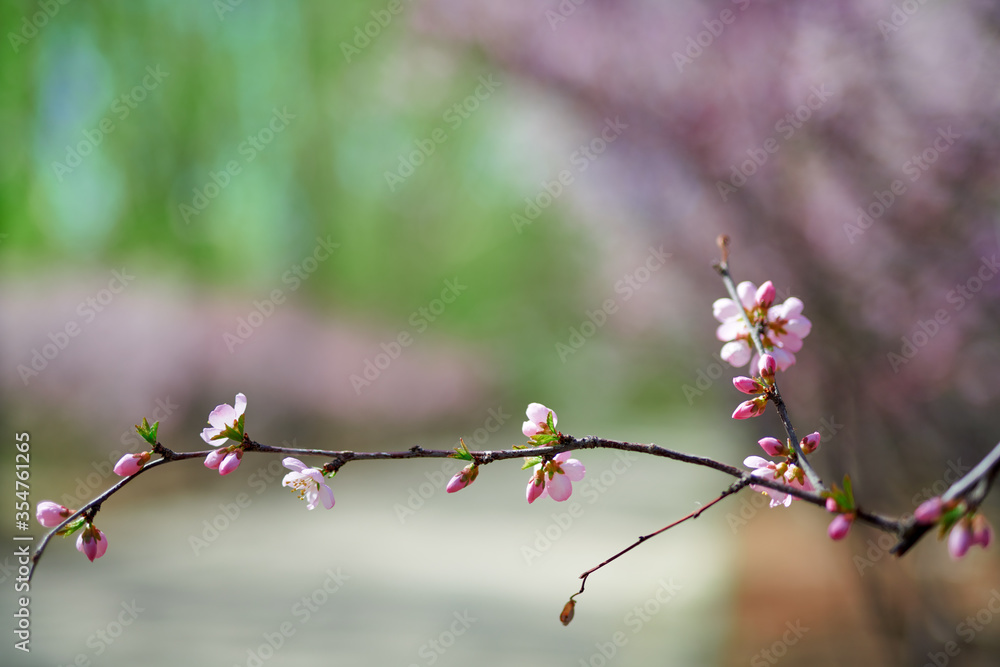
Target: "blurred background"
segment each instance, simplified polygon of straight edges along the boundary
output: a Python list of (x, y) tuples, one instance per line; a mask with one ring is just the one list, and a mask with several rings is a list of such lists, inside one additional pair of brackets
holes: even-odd
[[(144, 417), (160, 420), (160, 441), (176, 450), (202, 449), (199, 433), (212, 407), (248, 395), (247, 432), (268, 445), (369, 450), (440, 447), (504, 448), (520, 442), (524, 406), (538, 400), (558, 411), (561, 431), (657, 444), (738, 463), (781, 427), (773, 416), (734, 424), (733, 370), (719, 360), (710, 303), (725, 293), (711, 266), (718, 233), (733, 237), (733, 274), (802, 298), (814, 330), (781, 384), (798, 431), (824, 434), (814, 463), (828, 482), (850, 473), (861, 505), (898, 516), (945, 489), (996, 444), (1000, 371), (997, 182), (1000, 148), (1000, 15), (994, 2), (610, 2), (603, 0), (486, 3), (461, 0), (254, 3), (237, 0), (106, 3), (4, 0), (0, 6), (6, 44), (0, 62), (0, 309), (0, 415), (5, 439), (31, 434), (31, 498), (78, 506), (115, 481), (109, 469), (123, 452), (141, 448), (130, 427)], [(350, 464), (332, 481), (337, 507), (310, 512), (281, 486), (278, 457), (250, 456), (226, 479), (192, 461), (155, 470), (107, 502), (95, 523), (109, 535), (108, 554), (91, 565), (68, 541), (54, 540), (31, 586), (32, 652), (0, 647), (4, 665), (304, 664), (439, 665), (994, 665), (1000, 652), (1000, 570), (996, 552), (976, 549), (957, 564), (931, 536), (899, 562), (887, 554), (888, 538), (859, 524), (842, 544), (827, 540), (825, 514), (807, 506), (772, 509), (748, 491), (591, 576), (568, 629), (556, 619), (580, 572), (716, 496), (730, 480), (710, 471), (595, 451), (580, 454), (589, 474), (569, 502), (524, 504), (526, 476), (515, 464), (490, 466), (458, 497), (442, 492), (456, 466), (438, 461)], [(0, 574), (4, 617), (14, 609), (15, 557), (6, 556)], [(5, 535), (16, 531), (10, 510), (1, 517)]]

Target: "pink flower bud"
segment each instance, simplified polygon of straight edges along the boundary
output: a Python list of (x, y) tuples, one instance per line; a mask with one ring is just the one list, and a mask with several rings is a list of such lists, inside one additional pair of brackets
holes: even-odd
[(147, 451), (136, 454), (131, 453), (125, 455), (118, 461), (113, 470), (118, 475), (123, 477), (132, 475), (136, 473), (149, 461), (151, 453)]
[(447, 493), (453, 493), (465, 488), (471, 484), (475, 480), (478, 475), (478, 466), (475, 464), (470, 464), (454, 476), (449, 482), (446, 488)]
[(528, 503), (531, 504), (542, 495), (545, 490), (544, 475), (540, 469), (537, 473), (532, 476), (526, 490), (526, 495)]
[(969, 526), (969, 521), (965, 518), (961, 518), (952, 528), (948, 540), (948, 551), (953, 559), (960, 559), (966, 554), (973, 542), (973, 536)]
[(227, 475), (233, 472), (239, 467), (244, 450), (236, 449), (225, 456), (218, 468), (220, 475)]
[(733, 383), (736, 389), (737, 389), (743, 393), (753, 395), (762, 393), (764, 390), (763, 386), (757, 381), (752, 378), (743, 376), (739, 376), (734, 378), (733, 379)]
[(828, 534), (830, 538), (836, 541), (844, 538), (847, 534), (853, 520), (853, 515), (849, 514), (839, 514), (830, 522), (828, 529)]
[(67, 518), (72, 515), (74, 511), (51, 501), (40, 501), (36, 507), (36, 518), (41, 525), (47, 527), (53, 527), (57, 526)]
[(756, 305), (765, 309), (770, 308), (774, 301), (776, 293), (773, 283), (769, 280), (764, 283), (757, 289), (755, 297)]
[(941, 516), (944, 508), (944, 504), (940, 497), (934, 497), (920, 504), (914, 512), (914, 516), (917, 521), (922, 524), (935, 524)]
[(839, 505), (835, 499), (831, 497), (827, 497), (825, 505), (828, 512), (834, 513), (838, 513), (840, 510)]
[(770, 456), (782, 456), (787, 454), (787, 450), (786, 446), (774, 437), (766, 437), (759, 440), (758, 443)]
[(758, 371), (761, 376), (767, 378), (773, 378), (777, 368), (777, 362), (775, 358), (772, 354), (765, 353), (758, 361)]
[(992, 530), (990, 525), (983, 515), (977, 514), (972, 520), (972, 543), (977, 544), (986, 549), (991, 542), (992, 534)]
[(214, 469), (218, 469), (223, 460), (229, 452), (227, 448), (223, 447), (213, 451), (207, 455), (204, 464), (207, 468)]
[(81, 531), (77, 539), (76, 548), (87, 557), (92, 562), (96, 559), (104, 555), (107, 549), (108, 543), (104, 534), (92, 524), (88, 524)]
[(817, 449), (820, 443), (821, 436), (818, 432), (814, 432), (803, 437), (800, 441), (800, 446), (805, 454), (811, 454)]
[(738, 406), (732, 415), (732, 419), (745, 419), (755, 417), (764, 413), (766, 406), (766, 400), (762, 400), (758, 399), (749, 400), (742, 403)]

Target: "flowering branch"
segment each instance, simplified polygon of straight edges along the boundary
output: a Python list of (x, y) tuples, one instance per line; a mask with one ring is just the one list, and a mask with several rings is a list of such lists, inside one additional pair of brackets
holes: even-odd
[[(761, 358), (769, 352), (762, 343), (760, 327), (754, 325), (748, 315), (729, 271), (728, 260), (728, 252), (729, 240), (728, 236), (722, 235), (717, 240), (721, 255), (721, 259), (714, 267), (721, 277), (728, 293), (735, 304), (739, 305), (739, 313), (757, 353)], [(774, 391), (769, 392), (768, 396), (775, 406), (786, 432), (798, 462), (815, 489), (826, 490), (823, 482), (808, 461), (789, 417), (778, 387), (776, 381), (773, 381), (770, 388)]]
[[(657, 535), (691, 519), (747, 486), (770, 496), (770, 506), (789, 506), (795, 498), (824, 508), (835, 515), (827, 531), (833, 540), (843, 539), (856, 519), (899, 538), (892, 552), (900, 557), (936, 524), (942, 537), (950, 531), (947, 547), (954, 558), (962, 557), (972, 545), (989, 546), (993, 531), (978, 509), (1000, 470), (1000, 445), (940, 497), (932, 498), (916, 509), (913, 517), (891, 518), (858, 507), (849, 476), (827, 488), (806, 457), (821, 444), (818, 431), (798, 439), (776, 381), (776, 372), (789, 369), (811, 328), (811, 322), (802, 315), (803, 303), (794, 296), (775, 306), (775, 288), (769, 280), (759, 287), (748, 281), (735, 285), (728, 268), (728, 237), (719, 237), (721, 261), (715, 265), (730, 297), (716, 300), (712, 309), (720, 324), (715, 335), (725, 343), (720, 356), (736, 368), (750, 363), (754, 377), (734, 377), (734, 388), (755, 397), (740, 404), (731, 416), (742, 420), (763, 414), (769, 402), (774, 404), (786, 432), (787, 444), (769, 436), (757, 442), (775, 461), (752, 455), (743, 460), (747, 470), (716, 460), (654, 445), (617, 441), (594, 436), (579, 438), (558, 431), (556, 413), (540, 403), (529, 403), (522, 431), (529, 443), (502, 450), (470, 451), (463, 442), (452, 450), (425, 449), (418, 445), (402, 451), (362, 452), (268, 446), (250, 439), (245, 430), (246, 396), (238, 393), (232, 405), (220, 404), (211, 413), (200, 437), (215, 449), (178, 453), (161, 445), (157, 439), (158, 423), (137, 425), (136, 430), (152, 449), (123, 456), (113, 469), (123, 479), (76, 511), (46, 500), (36, 505), (37, 521), (52, 529), (38, 544), (28, 576), (30, 580), (52, 536), (78, 534), (76, 547), (92, 561), (103, 556), (108, 546), (107, 537), (93, 523), (104, 502), (145, 471), (180, 460), (202, 459), (206, 467), (226, 476), (238, 469), (246, 452), (285, 455), (282, 463), (289, 471), (281, 481), (307, 503), (307, 509), (335, 507), (334, 493), (327, 482), (349, 462), (427, 458), (453, 458), (469, 463), (447, 483), (446, 491), (453, 494), (473, 484), (481, 467), (498, 461), (524, 458), (522, 469), (532, 469), (525, 493), (528, 504), (547, 497), (559, 503), (571, 497), (574, 483), (584, 479), (585, 465), (570, 455), (575, 450), (612, 449), (650, 455), (709, 468), (737, 479), (710, 503), (658, 530), (644, 536), (581, 575), (581, 589), (570, 597), (560, 617), (565, 625), (572, 619), (577, 596), (583, 593), (589, 576)], [(311, 467), (295, 457), (322, 457), (328, 461), (320, 467)]]

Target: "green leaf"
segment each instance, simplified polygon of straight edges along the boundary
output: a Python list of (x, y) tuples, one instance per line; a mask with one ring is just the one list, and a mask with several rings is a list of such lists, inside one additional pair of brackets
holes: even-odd
[(460, 446), (455, 448), (455, 453), (452, 457), (461, 460), (470, 461), (474, 460), (465, 443), (463, 438), (460, 438)]
[(135, 428), (138, 434), (151, 445), (155, 446), (157, 442), (158, 422), (157, 420), (151, 427), (146, 418), (143, 416), (141, 425), (135, 425)]
[(532, 467), (542, 462), (542, 457), (532, 457), (526, 459), (522, 467), (522, 470)]
[(550, 409), (547, 415), (547, 425), (549, 429), (552, 433), (557, 433), (553, 419), (553, 413)]

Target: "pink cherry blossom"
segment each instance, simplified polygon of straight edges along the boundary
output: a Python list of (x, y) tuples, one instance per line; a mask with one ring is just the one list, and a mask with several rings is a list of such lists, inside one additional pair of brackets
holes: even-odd
[(530, 438), (547, 430), (547, 420), (550, 412), (552, 415), (553, 425), (557, 424), (558, 420), (556, 413), (540, 403), (530, 403), (526, 411), (527, 420), (522, 424), (522, 432), (526, 437)]
[(74, 511), (61, 505), (51, 501), (40, 501), (36, 507), (36, 519), (42, 526), (49, 527), (53, 527), (57, 526), (74, 513)]
[(230, 474), (239, 467), (243, 454), (243, 450), (238, 448), (225, 455), (218, 468), (219, 474), (223, 476)]
[(469, 464), (458, 473), (452, 477), (445, 490), (449, 493), (453, 493), (465, 488), (470, 485), (475, 480), (478, 475), (478, 465), (474, 464)]
[(282, 485), (289, 487), (294, 491), (298, 491), (300, 498), (304, 498), (307, 502), (307, 509), (312, 510), (320, 503), (327, 509), (331, 509), (336, 503), (331, 489), (325, 482), (323, 474), (321, 470), (307, 466), (299, 460), (291, 457), (282, 460), (282, 465), (292, 471), (283, 478)]
[(92, 562), (96, 559), (102, 557), (105, 553), (108, 546), (108, 542), (103, 532), (96, 528), (92, 523), (88, 523), (79, 533), (76, 543), (77, 550), (84, 554)]
[(917, 521), (922, 524), (935, 524), (941, 516), (945, 507), (944, 503), (940, 497), (934, 497), (920, 504), (914, 512), (914, 516)]
[(841, 540), (847, 535), (853, 520), (854, 514), (842, 514), (837, 515), (831, 522), (828, 528), (828, 534), (831, 539), (836, 540)]
[(567, 501), (572, 492), (572, 482), (581, 481), (585, 474), (585, 467), (580, 461), (572, 458), (572, 452), (563, 452), (547, 462), (537, 464), (534, 469), (533, 474), (526, 491), (527, 501), (531, 503), (547, 495), (557, 502)]
[(113, 470), (118, 475), (123, 477), (132, 475), (138, 472), (150, 459), (151, 453), (147, 451), (139, 453), (130, 453), (123, 456), (116, 464)]
[(957, 521), (951, 529), (948, 540), (948, 550), (953, 559), (960, 559), (966, 554), (973, 543), (973, 534), (971, 529), (969, 520), (964, 517)]
[(795, 363), (795, 355), (802, 347), (802, 339), (808, 335), (811, 329), (811, 322), (801, 314), (803, 304), (800, 299), (793, 297), (778, 305), (773, 305), (774, 289), (770, 281), (758, 288), (751, 282), (745, 281), (736, 286), (740, 304), (728, 298), (717, 299), (713, 304), (713, 315), (721, 323), (716, 332), (717, 338), (725, 343), (721, 353), (722, 358), (735, 367), (743, 367), (748, 361), (757, 366), (757, 356), (750, 345), (750, 332), (742, 317), (741, 306), (746, 312), (753, 326), (761, 331), (761, 344), (774, 359), (777, 370), (785, 370)]
[[(753, 476), (775, 480), (780, 480), (790, 487), (809, 491), (813, 490), (812, 485), (804, 475), (802, 470), (796, 466), (783, 463), (777, 464), (758, 456), (749, 456), (744, 461), (744, 465), (752, 469), (751, 474)], [(775, 489), (751, 484), (750, 489), (766, 494), (771, 498), (770, 507), (775, 507), (779, 505), (790, 506), (794, 496)]]
[(234, 405), (223, 404), (216, 407), (210, 414), (208, 420), (212, 428), (203, 429), (201, 436), (204, 441), (213, 446), (218, 446), (226, 441), (222, 438), (212, 439), (220, 435), (228, 428), (238, 430), (238, 421), (245, 411), (247, 403), (246, 395), (238, 393), (235, 398)]

